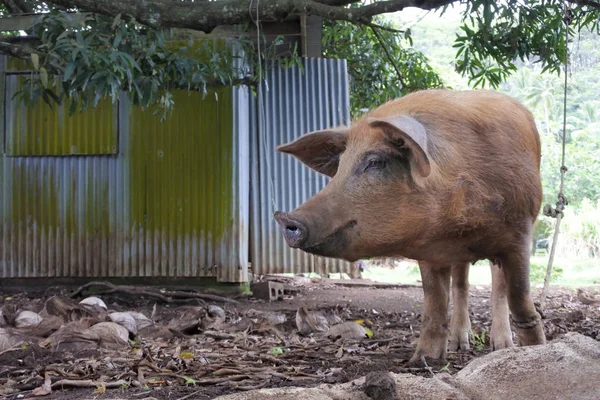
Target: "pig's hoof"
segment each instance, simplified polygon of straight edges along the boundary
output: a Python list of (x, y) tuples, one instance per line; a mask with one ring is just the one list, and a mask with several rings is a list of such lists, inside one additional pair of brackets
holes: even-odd
[(518, 342), (519, 346), (524, 346), (541, 345), (546, 343), (545, 335), (541, 323), (537, 327), (529, 329), (517, 329), (517, 334)]
[(513, 338), (512, 332), (508, 320), (504, 323), (495, 324), (492, 322), (490, 337), (490, 346), (493, 351), (502, 349), (507, 348), (514, 347)]
[(448, 346), (448, 350), (453, 352), (462, 351), (467, 351), (470, 349), (469, 336), (469, 330), (459, 330), (451, 334), (450, 340)]
[(517, 334), (518, 343), (520, 346), (524, 346), (541, 345), (546, 343), (545, 332), (544, 334), (543, 323), (540, 316), (536, 312), (536, 315), (530, 319), (530, 321), (523, 322), (519, 321), (518, 322), (513, 320), (513, 324), (515, 325)]
[(431, 360), (446, 361), (446, 344), (445, 341), (443, 346), (428, 347), (425, 351), (424, 347), (418, 346), (415, 352), (411, 358), (408, 363), (409, 366), (416, 366), (423, 367), (427, 366), (427, 362), (425, 362), (426, 359)]
[(514, 347), (514, 344), (512, 340), (512, 337), (503, 337), (505, 336), (494, 338), (496, 337), (492, 336), (490, 338), (490, 344), (493, 351), (500, 350), (505, 348), (509, 348)]
[(468, 339), (462, 339), (462, 338), (459, 340), (451, 340), (449, 341), (448, 350), (452, 352), (465, 351), (471, 350), (470, 349), (470, 345)]

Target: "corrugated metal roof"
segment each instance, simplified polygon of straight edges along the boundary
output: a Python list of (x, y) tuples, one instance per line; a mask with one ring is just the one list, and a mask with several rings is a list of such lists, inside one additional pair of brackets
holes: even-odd
[(275, 152), (275, 147), (311, 131), (350, 123), (349, 107), (348, 78), (345, 60), (319, 59), (305, 59), (304, 72), (298, 67), (285, 69), (280, 66), (270, 67), (264, 81), (252, 103), (251, 144), (252, 153), (251, 244), (252, 273), (260, 274), (314, 272), (324, 274), (334, 272), (350, 272), (353, 265), (343, 261), (313, 256), (291, 248), (286, 244), (273, 216), (276, 210), (292, 210), (315, 194), (327, 184), (327, 178), (311, 170), (292, 157)]

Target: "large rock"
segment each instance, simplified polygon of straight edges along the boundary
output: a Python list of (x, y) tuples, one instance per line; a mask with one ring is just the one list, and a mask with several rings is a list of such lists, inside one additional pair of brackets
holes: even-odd
[[(398, 398), (402, 400), (438, 400), (442, 399), (473, 400), (600, 400), (600, 342), (576, 333), (569, 333), (562, 338), (542, 346), (523, 347), (506, 349), (494, 352), (473, 361), (455, 376), (441, 374), (433, 378), (424, 378), (406, 374), (391, 374), (396, 383)], [(311, 389), (299, 388), (264, 389), (219, 397), (220, 400), (369, 400), (363, 391), (364, 377), (355, 381), (339, 385), (322, 385)]]

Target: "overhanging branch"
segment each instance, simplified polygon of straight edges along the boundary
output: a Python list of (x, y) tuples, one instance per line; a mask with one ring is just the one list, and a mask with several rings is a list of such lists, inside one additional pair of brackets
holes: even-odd
[(453, 3), (458, 0), (394, 0), (380, 1), (364, 6), (349, 9), (342, 6), (356, 2), (356, 0), (242, 0), (223, 0), (203, 2), (185, 2), (169, 0), (52, 0), (52, 4), (112, 16), (119, 14), (132, 16), (140, 23), (157, 28), (187, 28), (210, 33), (216, 26), (227, 25), (234, 25), (252, 21), (256, 17), (263, 21), (278, 21), (294, 15), (312, 15), (335, 20), (344, 20), (352, 22), (368, 22), (375, 15), (400, 11), (407, 7), (414, 7), (429, 10)]
[(31, 59), (32, 54), (37, 53), (29, 47), (15, 44), (7, 43), (9, 42), (0, 41), (0, 54), (3, 54), (11, 56), (22, 59)]

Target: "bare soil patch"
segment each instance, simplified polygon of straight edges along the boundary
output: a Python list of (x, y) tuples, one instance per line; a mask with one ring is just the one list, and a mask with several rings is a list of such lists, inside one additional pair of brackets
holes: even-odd
[[(85, 346), (64, 346), (58, 349), (43, 341), (56, 332), (35, 336), (28, 335), (33, 329), (4, 326), (4, 330), (18, 336), (22, 342), (0, 353), (0, 399), (32, 398), (45, 384), (54, 386), (45, 399), (211, 399), (223, 394), (254, 389), (290, 386), (315, 386), (321, 383), (344, 383), (378, 370), (427, 376), (442, 370), (451, 374), (460, 370), (471, 360), (489, 352), (488, 332), (491, 324), (490, 317), (489, 287), (472, 287), (470, 296), (471, 316), (475, 337), (470, 351), (449, 354), (447, 365), (431, 363), (430, 368), (409, 368), (406, 364), (418, 339), (422, 301), (422, 287), (381, 288), (336, 286), (325, 280), (298, 279), (293, 281), (284, 280), (293, 294), (281, 301), (267, 302), (246, 297), (238, 298), (238, 303), (221, 303), (192, 299), (184, 304), (168, 304), (147, 296), (115, 293), (100, 296), (110, 312), (137, 311), (152, 319), (154, 325), (129, 334), (129, 343), (86, 342)], [(581, 304), (575, 290), (553, 286), (543, 317), (548, 340), (553, 340), (570, 331), (575, 331), (600, 341), (600, 306)], [(321, 334), (299, 335), (296, 323), (296, 312), (301, 306), (335, 316), (344, 321), (357, 321), (374, 334), (361, 340), (330, 337)], [(14, 295), (3, 295), (0, 304), (5, 316), (25, 309), (44, 314), (45, 304), (53, 297), (68, 300), (73, 291), (62, 288), (52, 288), (42, 292), (25, 292)], [(225, 313), (225, 319), (209, 313), (209, 305), (218, 305)], [(97, 318), (110, 321), (104, 312)]]

